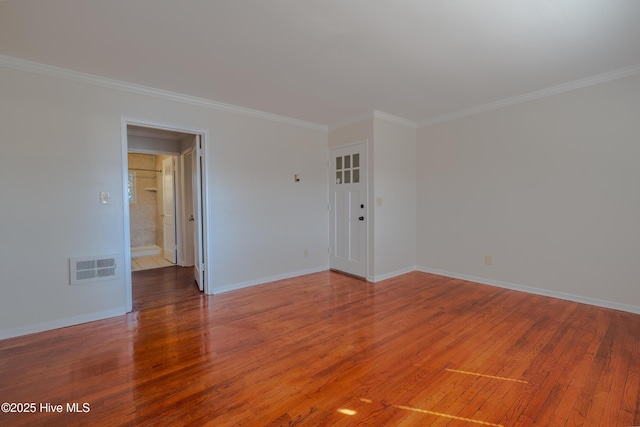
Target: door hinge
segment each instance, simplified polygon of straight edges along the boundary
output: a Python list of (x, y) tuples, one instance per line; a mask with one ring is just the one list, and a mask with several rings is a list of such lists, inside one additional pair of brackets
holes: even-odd
[(331, 203), (327, 204), (328, 211), (331, 211), (331, 204), (329, 204)]

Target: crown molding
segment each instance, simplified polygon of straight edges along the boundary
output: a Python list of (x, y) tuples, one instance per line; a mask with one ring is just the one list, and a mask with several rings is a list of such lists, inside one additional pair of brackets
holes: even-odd
[(631, 76), (640, 75), (640, 63), (632, 66), (565, 83), (548, 88), (513, 97), (485, 104), (456, 112), (439, 116), (419, 122), (417, 127), (423, 127), (460, 118), (471, 116), (525, 102), (563, 93), (612, 81)]
[(374, 110), (373, 115), (374, 117), (390, 122), (415, 129), (418, 127), (418, 123), (398, 116), (396, 116), (376, 110)]
[(631, 76), (640, 75), (640, 64), (635, 65), (558, 85), (548, 88), (466, 109), (416, 122), (376, 110), (359, 115), (338, 124), (329, 126), (224, 103), (131, 83), (24, 60), (0, 54), (0, 66), (94, 85), (194, 105), (292, 125), (326, 132), (360, 122), (368, 119), (377, 118), (412, 128), (418, 128), (474, 115), (533, 100), (567, 92)]
[(0, 66), (33, 73), (70, 80), (133, 93), (209, 108), (287, 124), (327, 132), (328, 126), (305, 121), (238, 106), (223, 103), (164, 90), (103, 77), (20, 59), (3, 55), (0, 55)]

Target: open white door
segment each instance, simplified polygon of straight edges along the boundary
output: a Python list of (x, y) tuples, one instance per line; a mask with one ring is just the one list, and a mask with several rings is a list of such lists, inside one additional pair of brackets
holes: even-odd
[(330, 150), (330, 268), (364, 278), (367, 272), (367, 227), (366, 142), (355, 144)]
[(202, 154), (201, 137), (196, 134), (195, 141), (195, 146), (192, 158), (192, 168), (193, 216), (194, 244), (194, 269), (195, 279), (201, 292), (204, 290), (204, 280), (205, 256), (203, 244), (203, 213), (202, 172)]
[(174, 158), (167, 158), (162, 161), (162, 206), (163, 210), (162, 214), (163, 228), (163, 255), (165, 259), (174, 264), (175, 264), (177, 255), (176, 250), (176, 230), (175, 201)]
[(181, 201), (182, 217), (183, 221), (182, 226), (182, 241), (179, 243), (182, 244), (183, 266), (190, 267), (194, 265), (194, 230), (193, 226), (194, 222), (194, 209), (192, 185), (193, 183), (192, 174), (193, 158), (195, 149), (191, 149), (182, 153), (180, 157), (181, 173), (181, 193), (182, 197)]

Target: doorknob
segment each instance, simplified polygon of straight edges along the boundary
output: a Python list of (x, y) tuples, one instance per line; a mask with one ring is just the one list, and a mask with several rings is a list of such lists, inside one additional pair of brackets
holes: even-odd
[(360, 216), (359, 219), (361, 221), (365, 220), (364, 219), (364, 216)]
[(188, 220), (189, 221), (194, 221), (194, 216), (192, 215), (191, 214)]

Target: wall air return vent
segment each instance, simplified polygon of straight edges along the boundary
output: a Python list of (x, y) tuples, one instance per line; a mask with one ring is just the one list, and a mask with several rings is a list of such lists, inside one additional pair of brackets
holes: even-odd
[(90, 282), (110, 280), (118, 278), (118, 274), (117, 255), (105, 255), (94, 257), (70, 258), (70, 285)]

